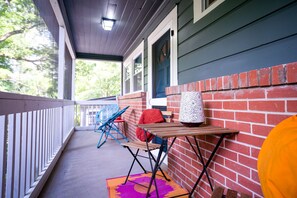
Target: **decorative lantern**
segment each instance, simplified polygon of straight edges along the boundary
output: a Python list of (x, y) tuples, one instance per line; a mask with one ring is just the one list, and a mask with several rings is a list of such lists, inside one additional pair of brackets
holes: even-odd
[(191, 127), (196, 127), (203, 123), (205, 120), (203, 104), (202, 96), (201, 92), (182, 92), (181, 95), (180, 112), (179, 117), (179, 121), (186, 126)]

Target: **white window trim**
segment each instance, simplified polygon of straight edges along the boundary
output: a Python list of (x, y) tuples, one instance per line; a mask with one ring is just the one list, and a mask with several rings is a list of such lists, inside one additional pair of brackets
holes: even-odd
[(152, 98), (153, 88), (152, 83), (153, 85), (152, 76), (153, 76), (152, 71), (152, 47), (155, 42), (169, 30), (172, 30), (175, 34), (170, 36), (170, 44), (171, 48), (170, 53), (170, 86), (172, 86), (177, 85), (178, 81), (177, 80), (177, 7), (175, 7), (163, 20), (151, 34), (149, 35), (148, 40), (148, 83), (147, 104), (147, 108), (150, 108), (155, 105), (160, 106), (167, 106), (167, 98), (155, 98), (157, 99)]
[(208, 9), (203, 10), (203, 9), (202, 5), (204, 0), (193, 0), (194, 17), (193, 22), (194, 23), (201, 19), (209, 13), (219, 5), (225, 1), (226, 0), (218, 0), (216, 1), (207, 8)]
[[(125, 78), (125, 73), (124, 71), (123, 80), (123, 93), (124, 95), (127, 94), (141, 92), (144, 90), (144, 41), (142, 41), (134, 51), (125, 59), (123, 64), (124, 68), (130, 65), (130, 92), (128, 93), (124, 93), (126, 92), (125, 82), (126, 76)], [(133, 74), (134, 68), (134, 61), (141, 53), (142, 55), (142, 86), (141, 90), (134, 91), (134, 72)]]

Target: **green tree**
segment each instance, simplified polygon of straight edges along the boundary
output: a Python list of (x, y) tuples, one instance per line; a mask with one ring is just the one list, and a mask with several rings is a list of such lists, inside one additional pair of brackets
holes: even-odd
[(45, 24), (39, 15), (37, 9), (31, 0), (13, 0), (9, 1), (0, 1), (0, 91), (4, 91), (20, 93), (32, 95), (44, 96), (56, 98), (57, 92), (57, 83), (55, 79), (57, 75), (57, 46), (53, 40)]
[(121, 73), (120, 64), (114, 62), (92, 61), (88, 61), (78, 60), (76, 63), (76, 67), (75, 94), (77, 100), (84, 100), (103, 97), (112, 96), (120, 94), (120, 85)]

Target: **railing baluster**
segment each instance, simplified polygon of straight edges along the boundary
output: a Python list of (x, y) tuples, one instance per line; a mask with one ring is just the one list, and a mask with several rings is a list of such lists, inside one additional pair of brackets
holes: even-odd
[(32, 136), (33, 130), (33, 126), (32, 128), (33, 122), (33, 114), (32, 112), (28, 112), (28, 127), (27, 134), (28, 138), (27, 145), (27, 159), (26, 176), (25, 194), (29, 191), (31, 184), (31, 173), (32, 159), (32, 149), (33, 139), (32, 141), (33, 135)]
[(0, 116), (0, 153), (0, 197), (4, 197), (5, 195), (5, 176), (6, 162), (7, 164), (6, 157), (6, 148), (7, 130), (6, 126), (7, 126), (6, 116)]
[(22, 138), (21, 129), (21, 114), (19, 113), (18, 112), (15, 116), (15, 139), (14, 158), (14, 162), (15, 160), (14, 167), (14, 172), (13, 191), (13, 197), (19, 197), (20, 183), (20, 179), (21, 169), (20, 164), (21, 166), (21, 136)]
[(24, 197), (26, 190), (26, 177), (27, 163), (26, 158), (27, 160), (27, 153), (28, 135), (28, 119), (27, 117), (28, 113), (22, 113), (22, 129), (21, 146), (21, 166), (20, 187), (20, 196), (18, 197)]
[(32, 136), (33, 134), (31, 151), (32, 155), (31, 170), (31, 176), (30, 187), (32, 186), (35, 180), (35, 173), (36, 173), (35, 169), (37, 158), (36, 152), (37, 148), (37, 123), (38, 111), (34, 111), (33, 113), (32, 128)]
[(7, 156), (6, 183), (6, 187), (5, 194), (7, 198), (11, 198), (13, 195), (14, 174), (14, 163), (15, 163), (14, 159), (15, 151), (14, 152), (15, 144), (15, 114), (12, 114), (8, 115), (8, 145)]

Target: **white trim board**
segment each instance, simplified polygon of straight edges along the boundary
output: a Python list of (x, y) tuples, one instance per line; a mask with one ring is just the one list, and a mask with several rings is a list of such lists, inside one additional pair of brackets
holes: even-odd
[(153, 105), (159, 104), (159, 106), (166, 106), (167, 102), (166, 98), (162, 98), (154, 99), (152, 97), (153, 90), (152, 83), (153, 85), (152, 78), (152, 47), (155, 42), (163, 35), (169, 30), (173, 31), (174, 32), (173, 36), (170, 32), (171, 36), (170, 37), (170, 44), (171, 48), (170, 53), (170, 86), (178, 85), (177, 84), (177, 8), (175, 5), (175, 7), (163, 20), (151, 34), (149, 35), (148, 40), (148, 82), (147, 103), (147, 108), (151, 108), (153, 104), (155, 104)]

